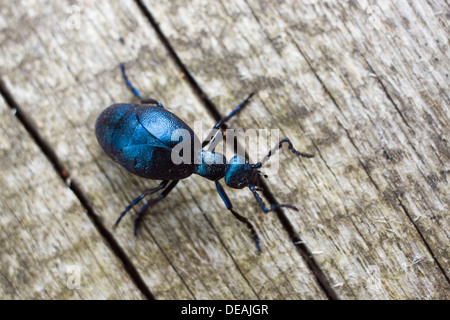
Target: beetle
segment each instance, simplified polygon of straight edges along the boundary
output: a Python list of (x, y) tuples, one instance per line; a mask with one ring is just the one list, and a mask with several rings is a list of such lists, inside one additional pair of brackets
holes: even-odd
[[(158, 197), (145, 204), (135, 219), (134, 226), (134, 234), (137, 235), (138, 226), (144, 213), (148, 208), (166, 197), (174, 188), (180, 180), (187, 178), (194, 173), (215, 182), (216, 188), (227, 209), (241, 222), (245, 224), (250, 231), (258, 250), (261, 251), (260, 241), (257, 233), (251, 222), (234, 210), (231, 202), (219, 180), (224, 178), (226, 186), (236, 189), (249, 188), (262, 210), (267, 213), (281, 207), (298, 210), (295, 206), (288, 204), (274, 204), (267, 208), (258, 192), (263, 189), (257, 187), (257, 180), (261, 174), (259, 169), (283, 144), (287, 144), (289, 150), (301, 157), (312, 158), (313, 155), (297, 151), (290, 140), (286, 138), (282, 140), (259, 163), (251, 164), (245, 156), (236, 155), (227, 162), (224, 155), (214, 151), (215, 147), (204, 150), (207, 145), (215, 142), (214, 133), (223, 134), (223, 125), (246, 106), (253, 94), (253, 92), (227, 116), (221, 119), (212, 129), (211, 134), (200, 146), (199, 139), (188, 125), (173, 113), (165, 109), (161, 103), (154, 99), (143, 99), (138, 90), (131, 84), (125, 71), (125, 65), (121, 64), (121, 72), (126, 85), (140, 101), (140, 104), (128, 103), (113, 104), (102, 112), (97, 119), (95, 126), (97, 140), (107, 155), (130, 172), (144, 178), (162, 181), (157, 187), (145, 190), (141, 195), (131, 202), (120, 215), (114, 225), (115, 228), (128, 211), (147, 196), (162, 190)], [(190, 161), (175, 164), (171, 157), (173, 150), (184, 139), (190, 139)], [(188, 133), (177, 141), (172, 140), (172, 136), (175, 131), (181, 129)]]

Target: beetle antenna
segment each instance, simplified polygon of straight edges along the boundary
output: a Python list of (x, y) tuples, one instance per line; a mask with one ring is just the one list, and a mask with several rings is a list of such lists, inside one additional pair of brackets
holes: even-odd
[(249, 188), (252, 192), (258, 203), (265, 213), (267, 213), (273, 211), (278, 208), (282, 208), (281, 207), (293, 209), (293, 210), (298, 211), (298, 208), (292, 205), (288, 204), (275, 204), (270, 206), (270, 208), (267, 208), (264, 203), (262, 199), (258, 193), (257, 194), (258, 188), (252, 185), (250, 185)]
[(283, 143), (288, 143), (288, 149), (298, 156), (303, 157), (309, 158), (313, 158), (315, 156), (314, 155), (297, 151), (293, 146), (292, 142), (287, 138), (281, 140), (275, 148), (271, 149), (267, 155), (261, 161), (254, 165), (254, 168), (259, 168), (277, 151), (282, 147)]

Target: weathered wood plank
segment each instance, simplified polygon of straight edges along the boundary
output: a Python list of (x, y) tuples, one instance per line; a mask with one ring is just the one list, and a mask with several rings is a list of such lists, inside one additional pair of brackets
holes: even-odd
[[(281, 156), (284, 162), (277, 177), (271, 177), (271, 184), (280, 202), (290, 202), (304, 209), (300, 214), (289, 212), (289, 216), (342, 298), (448, 298), (450, 294), (448, 276), (449, 243), (448, 148), (449, 121), (448, 102), (448, 29), (444, 17), (448, 16), (448, 8), (444, 2), (406, 2), (376, 1), (376, 9), (369, 7), (369, 2), (344, 1), (276, 1), (191, 2), (173, 1), (168, 5), (162, 2), (145, 0), (148, 8), (179, 56), (196, 80), (224, 115), (234, 100), (257, 88), (258, 94), (249, 110), (240, 114), (239, 124), (245, 128), (281, 128), (283, 136), (291, 138), (297, 148), (316, 153), (313, 161), (298, 161), (290, 155)], [(382, 22), (379, 30), (370, 25), (375, 18)], [(373, 17), (372, 9), (377, 10), (379, 16)]]
[(2, 187), (0, 193), (0, 245), (1, 249), (0, 262), (0, 299), (139, 299), (143, 297), (124, 270), (122, 265), (111, 251), (93, 226), (77, 198), (56, 173), (47, 159), (13, 114), (12, 110), (5, 105), (4, 100), (0, 98), (0, 183)]
[[(348, 17), (354, 16), (354, 11), (369, 7), (370, 13), (368, 24), (356, 19), (350, 24), (346, 24), (354, 39), (352, 45), (358, 49), (366, 62), (372, 77), (376, 76), (379, 81), (378, 89), (385, 91), (387, 98), (380, 106), (384, 108), (393, 108), (401, 119), (400, 126), (392, 130), (406, 132), (405, 139), (400, 143), (408, 145), (401, 150), (396, 150), (389, 145), (387, 139), (381, 140), (384, 145), (383, 156), (387, 161), (374, 167), (367, 158), (367, 166), (371, 177), (377, 185), (398, 198), (398, 203), (414, 223), (445, 272), (450, 277), (449, 233), (450, 221), (448, 215), (450, 208), (448, 180), (450, 153), (449, 140), (450, 128), (448, 91), (450, 83), (448, 73), (450, 65), (448, 39), (449, 32), (448, 21), (441, 18), (449, 15), (449, 6), (442, 1), (419, 2), (398, 1), (392, 2), (377, 1), (370, 8), (366, 2), (359, 7), (351, 6), (343, 7), (343, 21), (349, 21)], [(364, 86), (369, 83), (359, 83), (354, 86)], [(387, 171), (390, 176), (379, 177)], [(361, 19), (363, 15), (356, 15)]]
[[(73, 8), (67, 0), (44, 5), (39, 2), (26, 2), (0, 5), (2, 36), (0, 66), (4, 82), (21, 107), (29, 114), (48, 143), (55, 148), (57, 155), (83, 189), (94, 211), (104, 219), (105, 225), (111, 226), (125, 205), (147, 188), (157, 183), (133, 177), (108, 159), (96, 142), (94, 131), (95, 119), (102, 109), (114, 102), (135, 100), (123, 84), (118, 66), (119, 62), (127, 62), (129, 75), (145, 95), (152, 95), (189, 122), (202, 119), (204, 132), (214, 124), (173, 63), (149, 24), (134, 3), (81, 1)], [(180, 183), (167, 201), (158, 204), (144, 222), (137, 238), (132, 235), (132, 218), (127, 216), (115, 233), (117, 240), (127, 253), (153, 294), (160, 299), (175, 298), (179, 299), (202, 298), (218, 299), (229, 298), (272, 298), (287, 299), (326, 298), (315, 279), (275, 219), (271, 216), (258, 226), (264, 230), (264, 253), (258, 255), (247, 230), (227, 212), (213, 185), (197, 176)], [(254, 212), (252, 207), (243, 213)], [(239, 101), (234, 100), (229, 108)]]

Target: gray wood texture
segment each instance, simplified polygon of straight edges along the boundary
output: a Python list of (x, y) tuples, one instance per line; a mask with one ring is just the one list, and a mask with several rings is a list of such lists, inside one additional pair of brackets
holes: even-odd
[[(137, 284), (136, 274), (127, 274), (122, 261), (131, 264), (149, 292), (157, 299), (428, 299), (450, 298), (449, 215), (449, 90), (448, 5), (443, 1), (213, 1), (102, 1), (56, 2), (26, 1), (0, 4), (0, 67), (3, 86), (69, 174), (66, 184), (79, 186), (78, 193), (66, 187), (48, 158), (3, 103), (1, 121), (2, 192), (0, 298), (129, 299), (149, 297)], [(144, 96), (155, 98), (193, 126), (199, 120), (204, 134), (215, 124), (209, 100), (223, 117), (252, 91), (257, 93), (244, 111), (229, 126), (247, 129), (280, 129), (280, 138), (289, 137), (297, 149), (315, 154), (314, 159), (299, 159), (285, 149), (280, 151), (280, 171), (264, 180), (278, 203), (290, 203), (301, 209), (297, 211), (282, 210), (293, 230), (288, 230), (275, 213), (263, 214), (249, 190), (229, 190), (229, 195), (237, 211), (254, 222), (261, 236), (263, 250), (259, 255), (247, 229), (229, 214), (211, 182), (196, 176), (181, 182), (168, 198), (149, 210), (136, 238), (132, 235), (133, 216), (140, 205), (114, 231), (110, 228), (124, 207), (144, 190), (158, 183), (132, 176), (107, 157), (96, 142), (94, 127), (97, 115), (111, 103), (137, 101), (123, 83), (118, 65), (125, 61), (129, 76)], [(61, 269), (67, 264), (82, 266), (80, 288), (69, 289)], [(120, 257), (89, 219), (86, 210), (96, 215), (125, 255)], [(293, 243), (290, 232), (302, 239), (301, 244)], [(204, 96), (189, 83), (190, 75)]]
[(0, 154), (2, 162), (0, 180), (2, 186), (0, 207), (1, 211), (1, 231), (0, 298), (5, 299), (138, 299), (144, 297), (135, 287), (121, 264), (108, 247), (87, 216), (79, 201), (54, 170), (51, 164), (15, 117), (13, 111), (7, 107), (1, 98), (0, 103)]

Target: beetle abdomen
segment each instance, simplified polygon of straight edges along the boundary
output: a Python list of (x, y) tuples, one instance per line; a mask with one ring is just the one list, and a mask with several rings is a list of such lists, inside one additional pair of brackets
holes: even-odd
[[(136, 116), (140, 123), (150, 134), (158, 139), (162, 143), (168, 147), (172, 148), (180, 142), (177, 140), (172, 140), (172, 135), (178, 131), (176, 130), (185, 130), (189, 135), (191, 142), (191, 146), (194, 147), (194, 143), (197, 138), (191, 128), (182, 120), (174, 114), (164, 108), (153, 106), (146, 106), (140, 105), (135, 108)], [(198, 141), (197, 145), (201, 146)]]
[(172, 141), (172, 132), (177, 129), (183, 129), (190, 133), (192, 149), (194, 146), (194, 142), (197, 138), (187, 124), (170, 112), (159, 107), (130, 104), (116, 104), (109, 107), (102, 112), (96, 121), (96, 133), (99, 143), (109, 156), (129, 171), (142, 177), (161, 180), (183, 179), (191, 175), (194, 170), (193, 161), (176, 165), (172, 162), (172, 148), (180, 141)]
[(179, 165), (174, 165), (171, 161), (171, 155), (172, 149), (168, 148), (164, 148), (146, 145), (136, 145), (123, 148), (117, 156), (117, 160), (115, 160), (132, 173), (145, 178), (159, 180), (179, 180), (190, 176), (193, 172), (192, 165), (181, 164)]

